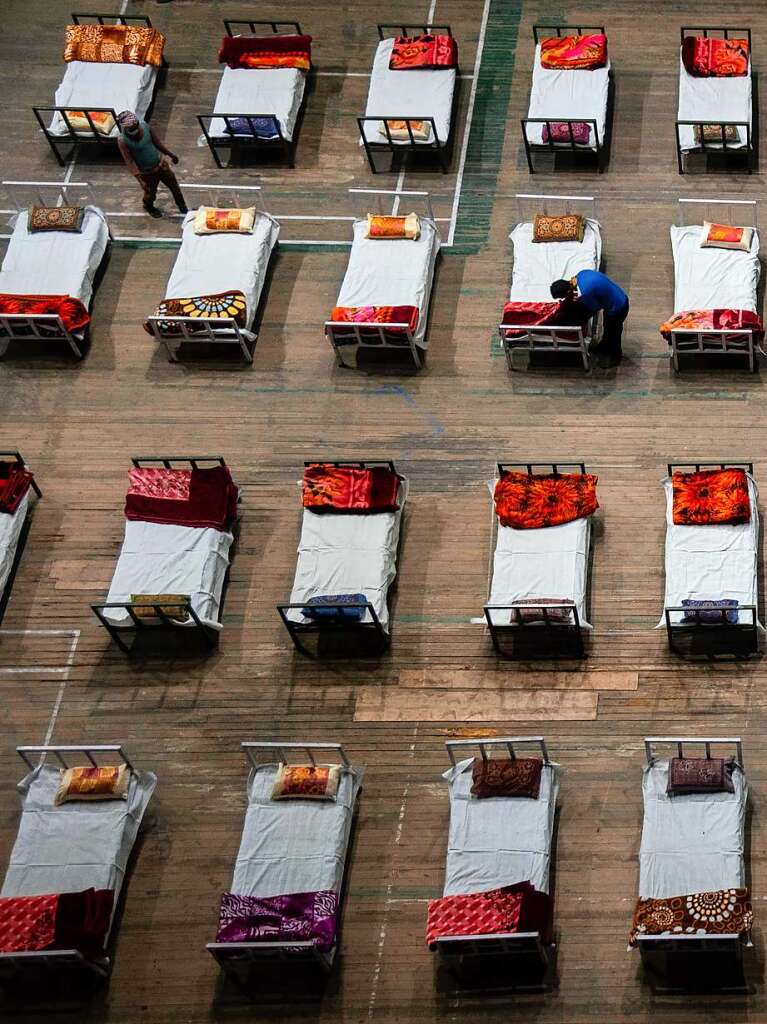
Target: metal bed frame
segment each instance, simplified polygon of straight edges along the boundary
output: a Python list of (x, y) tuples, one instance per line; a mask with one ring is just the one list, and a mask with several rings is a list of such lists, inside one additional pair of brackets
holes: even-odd
[[(686, 174), (686, 154), (691, 153), (702, 153), (708, 157), (709, 153), (724, 154), (725, 161), (745, 157), (748, 175), (752, 174), (756, 156), (753, 126), (756, 120), (756, 109), (752, 90), (751, 106), (752, 110), (752, 123), (735, 121), (723, 122), (709, 119), (694, 121), (676, 119), (675, 124), (675, 139), (679, 175)], [(734, 33), (737, 39), (745, 36), (748, 40), (750, 65), (749, 72), (753, 81), (752, 62), (752, 41), (750, 28), (743, 28), (719, 26), (682, 26), (680, 30), (680, 48), (686, 37), (700, 35), (707, 39), (710, 33), (722, 33), (726, 40)], [(699, 142), (694, 149), (682, 150), (680, 134), (680, 127), (698, 127), (700, 135)], [(729, 126), (745, 130), (746, 145), (727, 143), (726, 130)], [(703, 125), (715, 126), (720, 129), (721, 137), (720, 141), (706, 141), (703, 136)]]
[[(271, 963), (298, 962), (318, 965), (324, 972), (329, 973), (334, 963), (337, 947), (325, 952), (318, 949), (313, 940), (291, 940), (278, 941), (208, 942), (205, 947), (226, 974), (239, 980), (245, 972), (257, 964)], [(258, 760), (258, 751), (277, 755), (280, 764), (288, 764), (291, 752), (301, 752), (312, 765), (316, 764), (315, 754), (319, 752), (335, 754), (334, 763), (340, 763), (344, 768), (351, 769), (351, 763), (341, 743), (303, 742), (246, 742), (240, 744), (252, 771), (271, 762)], [(339, 904), (343, 892), (339, 893)], [(351, 840), (346, 852), (351, 846)]]
[[(218, 632), (203, 623), (192, 606), (191, 598), (185, 602), (173, 602), (173, 606), (182, 609), (193, 621), (195, 626), (179, 625), (178, 620), (162, 611), (169, 602), (111, 602), (91, 605), (91, 609), (117, 645), (125, 654), (130, 655), (136, 638), (140, 635), (147, 635), (146, 631), (156, 632), (170, 630), (192, 632), (202, 637), (210, 651), (218, 645)], [(226, 466), (224, 456), (174, 456), (134, 456), (131, 460), (133, 467), (161, 464), (165, 469), (178, 468), (178, 463), (197, 468), (200, 463), (213, 463), (220, 466)], [(117, 626), (108, 620), (104, 613), (111, 609), (121, 609), (127, 612), (131, 620), (131, 625)], [(154, 613), (152, 618), (139, 617), (136, 613), (137, 608), (152, 608)], [(124, 639), (126, 634), (134, 637), (128, 645)], [(219, 621), (224, 600), (219, 605)]]
[[(742, 605), (735, 609), (717, 609), (712, 604), (697, 608), (685, 608), (681, 606), (664, 607), (664, 617), (670, 650), (682, 658), (690, 657), (691, 652), (686, 652), (680, 641), (686, 638), (692, 645), (697, 640), (706, 642), (702, 645), (707, 649), (703, 653), (710, 659), (720, 656), (747, 657), (757, 652), (759, 647), (757, 605)], [(690, 470), (740, 468), (753, 477), (753, 462), (723, 461), (699, 461), (691, 463), (667, 463), (668, 477), (676, 471)], [(721, 613), (721, 622), (703, 622), (700, 616), (705, 612), (708, 616), (713, 612)], [(694, 622), (672, 622), (672, 614), (683, 614)], [(738, 611), (738, 623), (727, 622), (727, 611)]]
[[(595, 157), (598, 174), (603, 173), (606, 154), (606, 138), (600, 139), (597, 121), (593, 118), (576, 117), (572, 118), (555, 117), (545, 118), (524, 117), (520, 119), (524, 147), (529, 173), (536, 174), (533, 156), (535, 152), (545, 152), (555, 154), (559, 152), (584, 153)], [(558, 38), (569, 34), (585, 34), (584, 29), (606, 35), (605, 26), (534, 24), (533, 29), (534, 42), (536, 47), (540, 41), (539, 33), (544, 31), (548, 33), (555, 32)], [(576, 142), (573, 135), (573, 124), (587, 123), (592, 130), (596, 149), (592, 149), (591, 144), (584, 145)], [(548, 142), (532, 142), (528, 135), (528, 128), (530, 124), (547, 126), (549, 137)], [(551, 136), (553, 123), (560, 124), (567, 124), (569, 140), (565, 142), (555, 142)]]
[[(422, 357), (419, 353), (419, 348), (409, 324), (392, 322), (382, 323), (358, 323), (333, 321), (324, 321), (324, 332), (333, 349), (338, 367), (351, 368), (343, 359), (343, 348), (354, 345), (356, 349), (387, 349), (399, 351), (409, 350), (416, 370), (422, 367)], [(430, 194), (426, 191), (383, 190), (352, 188), (348, 192), (354, 196), (376, 196), (378, 213), (383, 214), (383, 197), (391, 196), (398, 205), (400, 197), (422, 200), (426, 211), (425, 219), (429, 220), (437, 231)], [(431, 294), (424, 313), (428, 319)]]
[[(743, 948), (753, 947), (750, 930), (744, 937), (736, 934), (693, 934), (637, 935), (637, 943), (644, 966), (647, 957), (653, 953), (678, 953), (691, 954), (734, 953), (740, 958)], [(703, 744), (705, 748), (705, 757), (710, 758), (712, 744), (735, 745), (737, 763), (743, 769), (742, 741), (740, 737), (645, 737), (644, 742), (646, 762), (649, 767), (658, 759), (653, 753), (653, 745), (666, 744), (676, 744), (678, 758), (684, 757), (684, 744)]]
[[(706, 355), (747, 356), (750, 372), (755, 372), (757, 368), (757, 353), (764, 351), (759, 343), (755, 343), (753, 330), (749, 328), (729, 329), (679, 329), (672, 330), (669, 355), (674, 372), (680, 372), (679, 355), (695, 354)], [(732, 207), (736, 207), (744, 213), (751, 211), (751, 226), (757, 230), (757, 200), (681, 198), (678, 200), (680, 215), (680, 226), (685, 226), (685, 212), (688, 206), (726, 206), (729, 210), (726, 222), (732, 220)]]
[[(429, 115), (404, 117), (395, 113), (384, 115), (366, 115), (356, 117), (361, 139), (372, 174), (378, 173), (373, 155), (378, 152), (388, 152), (391, 156), (391, 168), (393, 171), (395, 159), (405, 154), (432, 152), (437, 156), (443, 175), (448, 173), (449, 154), (451, 154), (454, 140), (454, 126), (458, 100), (460, 77), (460, 69), (456, 61), (455, 71), (456, 75), (452, 101), (448, 138), (443, 142), (438, 138), (434, 116)], [(451, 25), (421, 24), (407, 24), (379, 23), (377, 27), (380, 42), (396, 28), (406, 37), (409, 29), (416, 29), (425, 34), (434, 33), (440, 31), (452, 37)], [(365, 133), (365, 122), (383, 123), (387, 141), (369, 141)], [(408, 140), (393, 140), (387, 123), (392, 120), (404, 121), (408, 132)], [(431, 126), (431, 134), (429, 140), (417, 140), (413, 134), (412, 124), (419, 121), (427, 123)]]
[[(106, 952), (101, 960), (95, 961), (88, 959), (78, 949), (56, 949), (24, 952), (0, 952), (0, 985), (7, 985), (17, 980), (26, 972), (48, 969), (82, 970), (101, 979), (108, 979), (111, 969), (111, 961)], [(82, 754), (92, 766), (97, 767), (104, 755), (116, 755), (109, 760), (111, 764), (117, 757), (126, 765), (130, 773), (134, 774), (134, 767), (120, 744), (82, 745), (45, 745), (20, 746), (15, 749), (29, 770), (34, 770), (33, 756), (39, 755), (38, 763), (42, 762), (48, 754), (54, 755), (63, 769), (74, 767), (77, 763), (69, 755)], [(116, 915), (115, 904), (105, 942), (106, 947), (109, 943)]]
[[(119, 112), (108, 106), (90, 106), (88, 110), (75, 106), (63, 107), (53, 106), (33, 106), (32, 110), (43, 133), (59, 165), (64, 168), (67, 162), (58, 149), (63, 146), (69, 146), (74, 149), (84, 143), (106, 146), (114, 150), (117, 144), (117, 135), (104, 135), (97, 130), (91, 117), (91, 113), (110, 113), (115, 121)], [(86, 20), (95, 20), (99, 25), (111, 24), (120, 25), (137, 24), (152, 29), (152, 23), (149, 16), (102, 13), (80, 12), (71, 14), (72, 23), (76, 25), (82, 24)], [(157, 70), (153, 87), (152, 97), (146, 116), (147, 121), (152, 111), (160, 81), (160, 73), (167, 68), (167, 61), (163, 55), (162, 65)], [(65, 122), (67, 131), (63, 134), (52, 132), (46, 122), (53, 114), (59, 114)], [(75, 112), (84, 114), (90, 128), (73, 128), (68, 117)]]
[[(513, 657), (513, 645), (511, 651), (504, 647), (504, 641), (510, 639), (515, 641), (522, 637), (531, 640), (541, 640), (546, 653), (539, 656), (547, 659), (566, 658), (582, 658), (585, 653), (583, 634), (576, 603), (564, 603), (560, 605), (536, 605), (534, 601), (519, 601), (512, 605), (496, 604), (486, 604), (483, 609), (486, 622), (496, 654), (501, 657)], [(523, 469), (531, 476), (537, 467), (555, 474), (570, 470), (586, 473), (584, 462), (559, 461), (555, 463), (497, 463), (497, 481), (507, 471)], [(564, 623), (550, 620), (549, 611), (565, 607), (572, 613), (573, 621)], [(543, 622), (526, 623), (522, 616), (522, 610), (535, 610), (542, 613)], [(509, 611), (512, 621), (508, 624), (500, 624), (493, 621), (493, 612)], [(491, 531), (491, 540), (497, 536), (498, 522), (497, 517), (493, 511), (493, 523)]]
[[(318, 639), (324, 634), (333, 634), (356, 633), (373, 634), (377, 639), (381, 653), (388, 649), (390, 642), (389, 632), (382, 625), (373, 605), (368, 601), (357, 604), (338, 604), (328, 603), (311, 607), (333, 610), (341, 613), (343, 609), (364, 609), (370, 616), (371, 622), (328, 617), (304, 622), (295, 622), (288, 617), (288, 611), (306, 608), (306, 601), (280, 603), (275, 607), (296, 649), (302, 654), (309, 657), (316, 657), (302, 642), (302, 637), (306, 635), (317, 635)], [(384, 466), (397, 473), (394, 460), (336, 461), (322, 460), (322, 464), (336, 467), (369, 468)], [(304, 461), (304, 467), (316, 464), (321, 460)]]
[[(549, 966), (549, 949), (554, 949), (555, 943), (546, 944), (538, 931), (530, 932), (453, 935), (435, 940), (436, 952), (442, 956), (460, 961), (469, 957), (506, 957), (517, 960), (526, 959), (536, 961), (544, 968)], [(504, 748), (512, 760), (516, 758), (515, 746), (524, 744), (538, 746), (545, 765), (551, 764), (545, 740), (543, 736), (519, 736), (495, 738), (460, 739), (446, 741), (446, 749), (452, 766), (456, 767), (456, 749), (465, 747), (478, 749), (482, 761), (488, 761), (488, 748), (492, 757), (492, 748)]]
[[(0, 593), (0, 624), (2, 621), (10, 596), (17, 571), (27, 539), (31, 523), (31, 509), (28, 509), (26, 519), (18, 538), (11, 568), (4, 587)], [(14, 461), (19, 468), (23, 469), (26, 465), (25, 461), (20, 452), (15, 450), (0, 451), (0, 461)], [(42, 498), (42, 492), (36, 480), (32, 479), (30, 487), (38, 499)]]
[[(197, 115), (197, 119), (203, 132), (205, 140), (218, 167), (223, 169), (226, 165), (221, 159), (217, 150), (228, 150), (230, 160), (236, 150), (281, 150), (290, 168), (295, 167), (296, 131), (294, 126), (293, 138), (289, 140), (284, 137), (277, 116), (272, 113), (248, 113), (214, 113)], [(301, 34), (301, 25), (296, 21), (281, 21), (238, 19), (224, 19), (224, 26), (228, 36), (234, 36), (233, 26), (247, 26), (253, 34), (257, 34), (257, 26), (269, 26), (274, 34)], [(227, 129), (232, 129), (231, 120), (236, 118), (246, 119), (250, 130), (249, 134), (227, 134), (223, 136), (214, 136), (210, 134), (210, 126), (215, 118), (224, 119)], [(264, 139), (257, 136), (253, 122), (254, 118), (271, 118), (277, 137), (270, 139)], [(296, 119), (296, 128), (303, 113), (306, 97), (305, 91)], [(285, 33), (280, 29), (290, 25), (290, 31)]]
[[(240, 327), (233, 318), (203, 318), (183, 316), (159, 316), (154, 314), (146, 318), (155, 339), (165, 347), (169, 362), (178, 362), (181, 345), (238, 345), (245, 361), (249, 364), (253, 363), (257, 331)], [(219, 195), (228, 195), (235, 199), (236, 206), (239, 202), (241, 192), (253, 198), (257, 213), (274, 219), (264, 210), (263, 186), (204, 184), (183, 184), (184, 191), (195, 190), (207, 193), (217, 207)], [(263, 292), (263, 288), (257, 307), (254, 311), (252, 328), (256, 326)], [(176, 331), (166, 330), (165, 324), (175, 324)], [(265, 287), (272, 260), (271, 255), (264, 282)], [(277, 247), (276, 243), (272, 251), (272, 257)]]
[[(589, 344), (595, 336), (598, 317), (595, 313), (584, 326), (545, 326), (498, 324), (497, 328), (509, 371), (513, 372), (512, 352), (516, 349), (523, 349), (529, 352), (561, 353), (566, 355), (579, 354), (585, 371), (590, 371), (590, 359)], [(547, 214), (549, 201), (565, 203), (565, 213), (571, 213), (571, 204), (587, 203), (587, 217), (597, 220), (596, 199), (592, 196), (577, 196), (534, 194), (516, 194), (519, 223), (525, 222), (524, 210), (526, 201), (542, 202), (542, 213)]]

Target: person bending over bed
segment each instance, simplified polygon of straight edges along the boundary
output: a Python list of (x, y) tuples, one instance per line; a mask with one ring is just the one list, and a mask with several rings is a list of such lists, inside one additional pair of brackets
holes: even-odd
[(117, 115), (117, 123), (120, 130), (118, 141), (118, 148), (128, 168), (142, 186), (144, 209), (153, 217), (161, 217), (162, 213), (155, 205), (158, 187), (161, 180), (171, 192), (179, 210), (183, 215), (188, 212), (184, 197), (174, 173), (165, 157), (169, 157), (173, 164), (178, 164), (178, 157), (168, 149), (160, 137), (145, 121), (141, 120), (131, 111), (124, 111)]
[(596, 358), (597, 364), (604, 368), (616, 366), (620, 363), (622, 356), (622, 333), (624, 323), (629, 311), (629, 298), (619, 286), (603, 273), (592, 270), (583, 270), (570, 279), (560, 279), (553, 282), (550, 288), (552, 298), (560, 300), (572, 301), (587, 310), (590, 316), (603, 309), (603, 331), (601, 341), (597, 347)]

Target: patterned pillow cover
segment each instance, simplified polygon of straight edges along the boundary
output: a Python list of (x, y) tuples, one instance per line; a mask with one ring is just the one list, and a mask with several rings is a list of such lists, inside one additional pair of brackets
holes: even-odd
[(417, 214), (411, 213), (405, 216), (390, 216), (367, 214), (367, 229), (365, 237), (369, 238), (398, 239), (406, 239), (417, 240), (420, 235), (420, 220)]
[(28, 208), (27, 230), (31, 233), (50, 231), (62, 231), (76, 233), (81, 233), (85, 211), (85, 207), (73, 206), (49, 207), (33, 205)]
[(187, 606), (190, 601), (190, 595), (170, 594), (158, 594), (154, 595), (140, 594), (131, 594), (131, 604), (142, 605), (133, 609), (136, 618), (159, 618), (154, 606), (159, 606), (165, 615), (179, 622), (187, 622), (190, 617)]
[(533, 227), (533, 242), (583, 242), (585, 227), (584, 218), (580, 215), (567, 214), (562, 216), (556, 216), (536, 215)]
[(254, 226), (256, 214), (256, 207), (225, 209), (200, 206), (196, 212), (194, 220), (194, 233), (198, 235), (229, 232), (236, 233), (252, 233)]
[[(724, 618), (718, 609), (736, 609), (725, 612), (724, 620), (728, 624), (733, 625), (739, 622), (739, 614), (737, 610), (739, 602), (734, 599), (715, 599), (709, 600), (683, 599), (681, 603), (686, 610), (682, 620), (683, 623), (689, 623), (722, 624)], [(696, 616), (693, 609), (707, 609), (699, 611)]]
[(290, 765), (281, 763), (278, 769), (271, 795), (271, 800), (292, 799), (306, 799), (336, 801), (342, 768), (338, 765)]
[(735, 768), (735, 761), (721, 758), (672, 758), (669, 763), (667, 789), (667, 794), (674, 796), (701, 793), (735, 792), (732, 776)]
[(360, 621), (366, 613), (366, 608), (348, 607), (321, 607), (327, 605), (337, 605), (342, 606), (360, 604), (367, 604), (368, 599), (361, 593), (353, 594), (319, 595), (308, 600), (306, 605), (302, 610), (302, 614), (306, 617), (314, 620), (325, 619), (343, 619), (353, 621)]
[(539, 795), (540, 783), (543, 761), (536, 758), (475, 758), (473, 762), (471, 795), (479, 799), (498, 797), (521, 797), (537, 799)]
[(61, 780), (54, 798), (54, 805), (59, 806), (68, 801), (86, 801), (126, 799), (130, 777), (130, 773), (126, 763), (118, 766), (98, 767), (91, 766), (61, 769)]

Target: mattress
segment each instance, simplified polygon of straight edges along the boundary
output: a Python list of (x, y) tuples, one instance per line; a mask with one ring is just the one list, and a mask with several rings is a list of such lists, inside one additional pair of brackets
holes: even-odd
[[(439, 70), (426, 69), (393, 71), (388, 68), (395, 39), (389, 38), (379, 42), (375, 55), (371, 75), (365, 115), (371, 117), (406, 118), (430, 117), (434, 119), (438, 142), (445, 143), (450, 135), (452, 108), (457, 75), (456, 68)], [(364, 134), (368, 142), (389, 144), (386, 135), (379, 132), (379, 122), (364, 122)], [(435, 145), (431, 129), (428, 140), (424, 140), (423, 145)], [(399, 142), (392, 140), (394, 145), (410, 145), (409, 139)]]
[[(536, 44), (531, 91), (527, 118), (549, 118), (553, 120), (565, 120), (582, 119), (596, 121), (600, 149), (605, 145), (605, 138), (609, 83), (610, 62), (604, 67), (592, 70), (583, 69), (573, 70), (549, 69), (542, 67), (540, 59), (540, 44)], [(542, 144), (543, 123), (525, 125), (528, 141), (532, 144)], [(593, 125), (590, 125), (589, 144), (577, 148), (596, 151), (597, 147), (593, 134)], [(569, 143), (554, 144), (556, 148), (570, 148)]]
[[(303, 604), (315, 596), (362, 593), (373, 607), (382, 627), (388, 632), (389, 613), (387, 601), (388, 590), (396, 575), (396, 561), (402, 514), (407, 497), (408, 485), (404, 480), (398, 494), (399, 511), (389, 513), (365, 514), (319, 514), (304, 507), (295, 578), (289, 603)], [(309, 622), (297, 608), (286, 612), (291, 621), (305, 624)], [(362, 622), (373, 622), (370, 613), (366, 610)]]
[(123, 882), (127, 863), (143, 816), (157, 782), (154, 773), (139, 771), (131, 774), (127, 800), (77, 801), (56, 807), (53, 802), (60, 780), (60, 768), (45, 764), (35, 768), (18, 784), (22, 805), (21, 820), (0, 896), (27, 896), (81, 891), (87, 888), (106, 888), (115, 890), (115, 907)]
[(29, 507), (31, 491), (28, 491), (13, 514), (0, 513), (0, 596), (1, 598), (10, 577), (20, 537), (26, 520)]
[(8, 294), (67, 295), (80, 300), (86, 307), (90, 306), (96, 274), (109, 244), (109, 230), (103, 213), (95, 207), (87, 206), (81, 232), (47, 231), (30, 233), (27, 228), (28, 214), (26, 210), (17, 215), (0, 273), (0, 292)]
[[(232, 68), (226, 67), (223, 72), (213, 109), (213, 113), (234, 114), (272, 114), (277, 117), (283, 137), (290, 142), (305, 90), (306, 75), (302, 70), (293, 68), (258, 69)], [(209, 134), (215, 137), (231, 138), (226, 131), (226, 123), (222, 118), (210, 121)]]
[[(665, 594), (663, 608), (680, 607), (683, 599), (707, 600), (734, 599), (742, 605), (758, 606), (757, 570), (759, 533), (758, 492), (754, 481), (749, 475), (748, 484), (752, 519), (747, 523), (698, 526), (677, 525), (673, 524), (673, 495), (671, 479), (667, 477), (663, 482), (666, 500)], [(678, 612), (671, 615), (671, 623), (680, 623), (684, 613)], [(657, 628), (665, 626), (664, 614)]]
[[(747, 75), (732, 77), (696, 77), (689, 74), (682, 63), (680, 50), (679, 100), (677, 120), (684, 121), (739, 123), (752, 123), (752, 83), (750, 58)], [(693, 125), (683, 126), (678, 128), (681, 150), (686, 151), (700, 148), (695, 139)], [(741, 142), (728, 144), (727, 149), (743, 148), (746, 144), (745, 130), (742, 126), (738, 131), (742, 137)], [(706, 143), (706, 149), (722, 149), (721, 143)]]
[[(55, 94), (53, 105), (81, 110), (103, 107), (111, 108), (117, 114), (125, 110), (134, 111), (139, 118), (144, 118), (151, 104), (158, 68), (153, 65), (140, 66), (131, 64), (72, 61), (67, 63), (65, 74)], [(53, 134), (68, 135), (69, 131), (61, 115), (54, 114), (48, 130)], [(109, 136), (115, 138), (120, 134), (116, 125)], [(75, 134), (93, 135), (88, 131)]]
[(745, 886), (744, 839), (748, 787), (744, 772), (737, 767), (733, 774), (734, 793), (692, 794), (672, 797), (667, 795), (668, 761), (657, 761), (644, 768), (643, 789), (644, 814), (640, 852), (639, 899), (655, 899)]
[(414, 339), (421, 349), (427, 347), (426, 334), (429, 306), (435, 266), (440, 247), (440, 240), (435, 225), (429, 220), (421, 218), (421, 232), (418, 240), (402, 239), (366, 239), (367, 220), (356, 220), (353, 229), (353, 240), (349, 260), (336, 305), (352, 307), (364, 306), (409, 305), (419, 308), (419, 317)]
[(442, 776), (448, 781), (450, 801), (450, 824), (443, 896), (476, 893), (497, 887), (530, 881), (538, 891), (548, 892), (552, 841), (556, 800), (559, 787), (559, 767), (553, 764), (544, 764), (538, 798), (497, 798), (477, 799), (471, 796), (473, 758), (461, 761)]
[[(231, 533), (210, 528), (201, 528), (125, 520), (125, 536), (106, 601), (129, 603), (133, 594), (190, 594), (192, 607), (204, 625), (220, 631), (219, 611), (223, 586), (229, 562), (229, 550), (234, 538)], [(121, 609), (106, 609), (102, 614), (114, 626), (132, 626), (132, 620), (127, 612)], [(184, 623), (178, 623), (180, 628), (196, 626), (191, 618)]]
[(602, 243), (600, 225), (595, 219), (586, 219), (583, 242), (533, 242), (533, 222), (523, 222), (516, 225), (510, 235), (514, 251), (514, 259), (509, 301), (538, 302), (551, 302), (550, 286), (554, 280), (569, 279), (582, 270), (597, 270), (601, 262)]
[(324, 801), (307, 799), (271, 800), (271, 793), (278, 769), (277, 764), (267, 764), (251, 770), (248, 783), (248, 805), (230, 890), (235, 894), (262, 897), (326, 890), (340, 892), (356, 799), (361, 786), (364, 768), (343, 769), (336, 801)]
[(699, 309), (731, 308), (757, 311), (757, 291), (760, 273), (758, 232), (754, 229), (750, 250), (746, 252), (712, 247), (700, 248), (701, 225), (683, 226), (672, 226), (670, 230), (675, 272), (674, 312)]
[(182, 242), (166, 287), (165, 298), (186, 298), (235, 290), (241, 291), (246, 296), (248, 329), (252, 326), (265, 280), (271, 254), (277, 242), (280, 228), (276, 220), (266, 213), (257, 213), (253, 231), (246, 234), (225, 232), (197, 236), (194, 231), (195, 211), (191, 211), (183, 221)]

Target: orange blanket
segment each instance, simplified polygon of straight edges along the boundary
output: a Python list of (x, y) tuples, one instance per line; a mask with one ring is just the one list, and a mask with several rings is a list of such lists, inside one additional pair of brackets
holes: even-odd
[(743, 469), (734, 469), (706, 470), (690, 473), (675, 472), (672, 476), (672, 518), (675, 525), (712, 525), (748, 523), (751, 515), (747, 476)]
[(390, 70), (401, 70), (428, 69), (437, 70), (455, 68), (457, 64), (457, 44), (452, 36), (445, 34), (441, 35), (424, 34), (416, 37), (397, 37), (394, 42), (389, 64)]
[[(397, 306), (334, 307), (331, 313), (330, 321), (363, 324), (406, 324), (411, 333), (415, 331), (418, 321), (418, 308), (414, 306), (405, 305)], [(400, 327), (387, 328), (387, 333), (404, 335), (406, 328)], [(371, 330), (371, 334), (378, 332)]]
[(143, 66), (147, 65), (162, 66), (165, 38), (157, 29), (135, 25), (116, 25), (82, 24), (67, 26), (63, 56), (64, 62), (77, 61), (104, 63), (125, 63)]
[(504, 473), (497, 483), (494, 494), (495, 510), (502, 525), (518, 529), (537, 529), (559, 525), (592, 515), (599, 506), (596, 493), (597, 476), (590, 474), (549, 474), (533, 475), (522, 472), (510, 471)]
[(549, 69), (574, 70), (591, 70), (605, 66), (607, 62), (607, 37), (602, 34), (585, 35), (543, 38), (540, 44), (541, 51), (540, 58), (542, 67)]
[(0, 314), (55, 314), (59, 315), (66, 329), (70, 331), (82, 330), (90, 321), (90, 316), (87, 309), (80, 300), (69, 296), (0, 294)]
[(764, 339), (764, 328), (762, 320), (756, 313), (746, 310), (722, 309), (711, 310), (699, 310), (681, 311), (675, 314), (659, 328), (662, 335), (667, 341), (671, 341), (671, 331), (680, 329), (697, 330), (713, 330), (752, 331), (757, 342)]
[(742, 888), (675, 896), (658, 899), (639, 899), (635, 907), (628, 944), (636, 945), (638, 935), (664, 935), (700, 933), (709, 934), (743, 934), (752, 928), (753, 916), (748, 889)]
[(748, 39), (727, 39), (693, 36), (686, 36), (682, 45), (682, 61), (685, 68), (690, 75), (697, 77), (731, 77), (744, 76), (748, 73), (749, 49)]
[(392, 512), (399, 509), (397, 499), (401, 478), (388, 467), (378, 466), (368, 468), (342, 467), (325, 464), (312, 464), (305, 468), (303, 481), (302, 496), (303, 506), (315, 512), (368, 513)]

